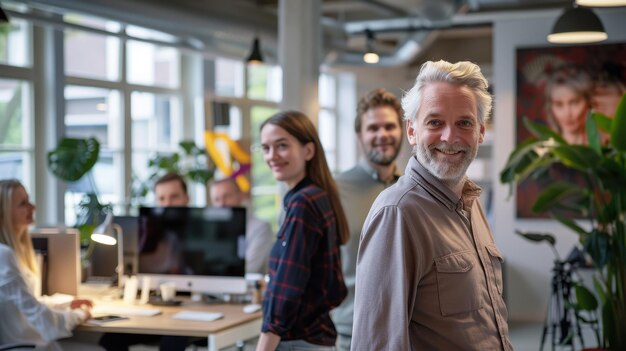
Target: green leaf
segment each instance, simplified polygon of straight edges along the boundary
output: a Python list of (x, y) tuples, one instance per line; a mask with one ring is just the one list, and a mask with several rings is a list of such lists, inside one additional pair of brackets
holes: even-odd
[(564, 225), (577, 233), (581, 236), (583, 236), (587, 234), (587, 232), (581, 227), (576, 224), (576, 222), (568, 218), (556, 213), (552, 213), (551, 215), (557, 220)]
[(196, 147), (195, 142), (192, 140), (184, 140), (179, 143), (179, 145), (184, 151), (186, 156), (187, 155), (192, 155), (194, 150)]
[(575, 291), (576, 299), (577, 303), (576, 306), (578, 310), (589, 311), (595, 311), (598, 306), (598, 302), (596, 298), (586, 287), (579, 284), (575, 284)]
[(556, 146), (552, 151), (556, 158), (567, 167), (576, 169), (585, 172), (593, 168), (598, 159), (599, 155), (593, 151), (593, 149), (583, 145), (564, 145), (562, 146)]
[(557, 142), (563, 144), (567, 144), (567, 143), (560, 134), (555, 131), (542, 123), (534, 122), (525, 117), (523, 121), (526, 127), (533, 135), (539, 139), (544, 140), (554, 139)]
[(602, 151), (602, 147), (599, 133), (595, 122), (592, 117), (592, 113), (591, 111), (587, 114), (586, 123), (586, 129), (588, 145), (599, 155), (600, 155)]
[(80, 242), (82, 245), (86, 245), (89, 243), (91, 236), (96, 227), (96, 225), (89, 223), (84, 223), (86, 224), (78, 225), (77, 228), (79, 230)]
[[(615, 332), (619, 332), (615, 330), (615, 316), (613, 315), (612, 306), (609, 300), (603, 304), (601, 309), (602, 313), (603, 335), (606, 340), (609, 340), (609, 343), (616, 338)], [(618, 331), (623, 334), (623, 329), (622, 331)], [(613, 346), (612, 344), (608, 346)], [(612, 348), (616, 350), (616, 348)]]
[(61, 139), (57, 147), (47, 154), (47, 161), (49, 169), (54, 175), (63, 180), (69, 182), (78, 180), (92, 168), (98, 160), (100, 148), (100, 143), (92, 137), (87, 139), (66, 138)]
[(189, 178), (193, 180), (194, 182), (207, 185), (206, 184), (212, 179), (214, 172), (213, 170), (205, 169), (198, 169), (194, 170), (190, 170), (188, 173)]
[(533, 205), (532, 210), (537, 213), (543, 213), (556, 206), (564, 200), (571, 197), (576, 194), (582, 194), (583, 190), (576, 186), (566, 182), (561, 181), (550, 185), (541, 192)]
[(626, 151), (626, 94), (624, 94), (621, 99), (616, 110), (614, 118), (612, 125), (610, 143), (618, 150), (623, 152)]
[(531, 161), (527, 159), (537, 158), (537, 154), (535, 152), (536, 145), (540, 143), (540, 142), (533, 139), (529, 139), (524, 141), (513, 150), (510, 154), (504, 169), (500, 172), (500, 179), (502, 183), (510, 183), (516, 180), (516, 170), (522, 162), (528, 163)]
[(532, 232), (524, 232), (517, 230), (516, 229), (515, 233), (531, 241), (537, 242), (541, 242), (546, 241), (552, 245), (553, 246), (555, 245), (556, 241), (555, 237), (552, 235), (548, 233)]
[(593, 276), (594, 289), (596, 293), (600, 299), (600, 301), (603, 305), (607, 300), (607, 296), (603, 284), (599, 281), (597, 276)]
[(595, 264), (598, 269), (602, 269), (607, 263), (609, 259), (609, 236), (605, 233), (595, 229), (587, 236), (587, 240), (583, 243), (585, 250), (592, 258)]
[(587, 324), (594, 324), (598, 323), (598, 319), (592, 318), (594, 319), (589, 318), (585, 318), (585, 317), (581, 315), (577, 315), (576, 317), (581, 321)]
[(596, 125), (597, 129), (601, 130), (607, 133), (611, 133), (612, 123), (612, 118), (609, 117), (603, 114), (597, 112), (593, 112), (591, 116), (594, 121)]

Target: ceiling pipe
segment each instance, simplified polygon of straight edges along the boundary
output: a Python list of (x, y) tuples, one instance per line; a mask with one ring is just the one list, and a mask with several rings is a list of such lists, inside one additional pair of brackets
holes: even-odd
[[(390, 67), (408, 65), (424, 50), (433, 42), (435, 37), (431, 35), (434, 30), (443, 30), (461, 28), (491, 26), (495, 19), (502, 20), (527, 18), (540, 15), (544, 16), (548, 13), (553, 12), (555, 17), (560, 14), (561, 9), (553, 9), (549, 10), (530, 10), (518, 12), (502, 12), (458, 14), (454, 15), (448, 23), (432, 23), (424, 19), (412, 18), (399, 18), (380, 20), (351, 22), (344, 25), (344, 29), (348, 35), (363, 35), (367, 27), (374, 33), (395, 32), (403, 32), (412, 33), (392, 54), (380, 55), (380, 60), (378, 64), (372, 66)], [(332, 47), (326, 57), (325, 63), (329, 65), (345, 65), (364, 66), (362, 58), (363, 52), (350, 52)]]

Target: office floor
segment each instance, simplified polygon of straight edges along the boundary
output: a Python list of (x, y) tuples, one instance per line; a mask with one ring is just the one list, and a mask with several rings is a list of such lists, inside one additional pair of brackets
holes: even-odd
[[(509, 325), (511, 341), (516, 351), (538, 351), (540, 348), (540, 342), (543, 324), (539, 322), (510, 322)], [(147, 346), (140, 345), (131, 347), (131, 351), (158, 351), (158, 347), (154, 346)], [(254, 351), (256, 346), (256, 341), (253, 340), (245, 345), (244, 351)], [(594, 339), (590, 330), (584, 330), (584, 336), (585, 340), (591, 343)], [(90, 341), (97, 342), (97, 338), (92, 334), (89, 340), (82, 339), (85, 341)], [(226, 349), (222, 351), (240, 351), (234, 347)], [(545, 343), (544, 350), (551, 350), (549, 343)], [(568, 350), (572, 348), (561, 348), (557, 347), (556, 350)], [(188, 347), (187, 351), (196, 350), (192, 347)], [(206, 350), (206, 348), (198, 348), (197, 351), (201, 351)]]
[[(538, 351), (539, 347), (542, 329), (542, 323), (514, 322), (510, 324), (510, 335), (511, 341), (516, 351)], [(132, 351), (154, 351), (158, 349), (155, 347), (136, 346), (130, 349)], [(247, 343), (244, 351), (255, 351), (256, 342), (254, 340)], [(234, 347), (223, 350), (226, 351), (239, 351)], [(545, 351), (550, 349), (546, 344)], [(195, 350), (190, 347), (187, 351)], [(198, 349), (198, 351), (202, 351), (202, 349)]]

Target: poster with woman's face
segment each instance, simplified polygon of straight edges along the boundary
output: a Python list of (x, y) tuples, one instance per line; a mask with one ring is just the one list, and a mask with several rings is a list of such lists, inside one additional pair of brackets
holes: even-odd
[[(558, 132), (570, 144), (587, 144), (587, 139), (585, 127), (588, 111), (599, 112), (611, 118), (614, 114), (618, 103), (622, 95), (626, 93), (626, 44), (607, 44), (605, 45), (586, 45), (533, 48), (522, 48), (517, 50), (517, 67), (516, 140), (518, 144), (532, 135), (524, 127), (523, 121), (524, 117), (537, 122), (543, 123)], [(531, 208), (542, 188), (548, 185), (549, 181), (527, 181), (518, 187), (517, 196), (517, 218), (529, 218), (548, 217), (544, 214), (535, 214)], [(553, 181), (565, 178), (570, 181), (577, 182), (576, 176), (562, 170), (557, 170), (547, 177)], [(602, 138), (604, 142), (608, 142), (608, 135), (603, 133)]]

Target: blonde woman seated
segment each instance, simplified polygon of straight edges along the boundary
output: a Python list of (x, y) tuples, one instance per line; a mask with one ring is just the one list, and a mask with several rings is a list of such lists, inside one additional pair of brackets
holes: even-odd
[(0, 180), (0, 344), (22, 343), (35, 344), (41, 350), (65, 350), (72, 348), (71, 343), (58, 344), (55, 340), (70, 337), (75, 326), (90, 318), (91, 301), (85, 300), (74, 300), (66, 310), (51, 308), (37, 300), (35, 292), (39, 290), (39, 269), (28, 230), (28, 226), (33, 223), (34, 205), (30, 203), (28, 194), (22, 184), (16, 180)]

